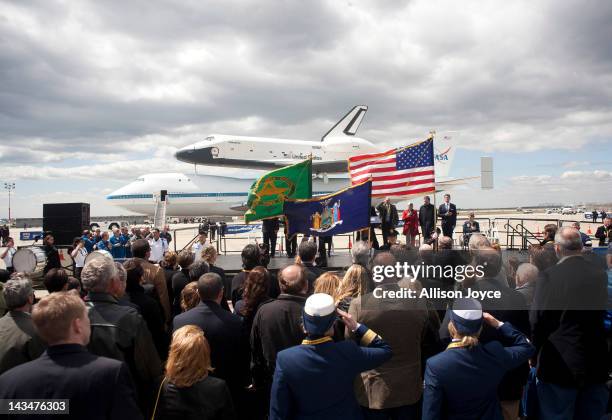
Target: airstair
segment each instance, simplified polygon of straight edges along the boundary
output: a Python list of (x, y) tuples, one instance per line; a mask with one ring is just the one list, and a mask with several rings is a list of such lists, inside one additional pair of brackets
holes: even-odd
[(155, 204), (155, 209), (154, 214), (153, 225), (155, 228), (162, 229), (166, 223), (167, 205), (168, 207), (167, 190), (163, 190), (158, 194), (154, 194)]

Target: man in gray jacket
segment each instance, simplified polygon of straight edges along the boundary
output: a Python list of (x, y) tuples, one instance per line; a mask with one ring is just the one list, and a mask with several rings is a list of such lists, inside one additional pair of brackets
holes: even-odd
[(46, 347), (35, 331), (30, 314), (34, 300), (34, 294), (30, 279), (21, 276), (7, 281), (2, 291), (9, 312), (0, 319), (0, 374), (16, 366), (35, 359), (41, 355)]

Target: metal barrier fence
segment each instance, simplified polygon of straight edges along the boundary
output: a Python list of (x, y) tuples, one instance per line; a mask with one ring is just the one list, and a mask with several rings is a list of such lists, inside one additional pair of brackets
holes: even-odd
[[(582, 231), (591, 237), (599, 224), (589, 221), (556, 219), (551, 218), (499, 217), (494, 218), (484, 217), (478, 217), (474, 219), (479, 223), (480, 232), (484, 235), (493, 243), (498, 243), (502, 248), (514, 250), (527, 250), (530, 245), (538, 244), (543, 238), (543, 229), (546, 224), (554, 224), (559, 227), (566, 226), (575, 222), (581, 223)], [(212, 242), (216, 247), (219, 253), (224, 255), (240, 253), (243, 246), (237, 245), (241, 243), (263, 242), (263, 235), (260, 230), (254, 229), (250, 234), (227, 234), (223, 236), (219, 231)], [(198, 226), (173, 229), (174, 251), (190, 248), (198, 238)], [(340, 252), (347, 251), (351, 248), (350, 244), (355, 242), (357, 231), (349, 234), (335, 235), (333, 251)], [(454, 242), (456, 247), (466, 247), (463, 229), (463, 224), (468, 218), (458, 218), (453, 234)], [(177, 243), (177, 232), (184, 232), (191, 231), (190, 240), (183, 246), (179, 247)], [(277, 253), (283, 254), (285, 250), (285, 236), (279, 231), (277, 242)], [(424, 242), (421, 234), (417, 238), (417, 246)], [(382, 246), (380, 229), (376, 228), (376, 233)], [(402, 223), (396, 228), (402, 235)], [(304, 235), (298, 235), (298, 244), (302, 239)]]

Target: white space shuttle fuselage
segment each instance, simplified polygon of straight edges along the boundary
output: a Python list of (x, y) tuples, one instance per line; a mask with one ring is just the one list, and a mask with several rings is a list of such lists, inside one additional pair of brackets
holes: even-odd
[(313, 158), (313, 173), (347, 173), (347, 160), (350, 156), (381, 151), (381, 147), (355, 135), (368, 109), (364, 104), (354, 107), (318, 141), (312, 141), (216, 134), (207, 136), (204, 140), (185, 147), (176, 152), (175, 157), (181, 161), (198, 165), (234, 167), (239, 168), (269, 170), (293, 164), (311, 157)]

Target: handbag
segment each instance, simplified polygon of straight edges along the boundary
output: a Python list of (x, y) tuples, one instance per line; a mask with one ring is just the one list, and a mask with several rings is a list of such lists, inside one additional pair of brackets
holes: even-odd
[(160, 384), (157, 395), (154, 407), (151, 418), (151, 420), (155, 420), (156, 413), (162, 389), (167, 379), (168, 378), (164, 377)]

